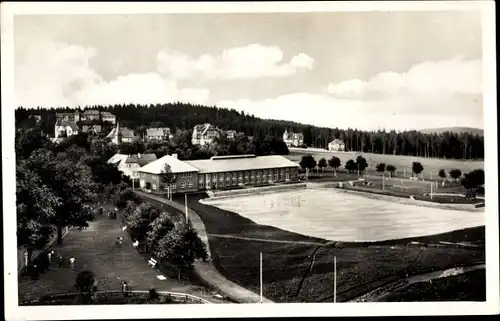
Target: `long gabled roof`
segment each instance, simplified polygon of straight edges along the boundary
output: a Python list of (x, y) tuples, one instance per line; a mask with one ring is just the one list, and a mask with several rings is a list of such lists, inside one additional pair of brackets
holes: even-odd
[(72, 130), (76, 131), (80, 130), (75, 122), (65, 121), (57, 121), (56, 124), (56, 126), (66, 127), (70, 127)]
[[(123, 139), (124, 138), (134, 138), (135, 136), (133, 131), (125, 127), (120, 127), (120, 133)], [(105, 137), (107, 138), (113, 138), (116, 132), (116, 128), (113, 128), (110, 133)]]
[(197, 168), (190, 165), (186, 162), (180, 160), (176, 157), (169, 155), (165, 155), (165, 156), (142, 167), (138, 171), (140, 172), (154, 174), (159, 174), (163, 173), (167, 164), (170, 168), (170, 172), (175, 174), (178, 173), (197, 172), (198, 170)]

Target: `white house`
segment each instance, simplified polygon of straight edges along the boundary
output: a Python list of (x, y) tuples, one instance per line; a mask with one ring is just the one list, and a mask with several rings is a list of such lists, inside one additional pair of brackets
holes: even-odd
[(329, 143), (328, 144), (328, 150), (331, 151), (339, 151), (341, 152), (345, 151), (345, 144), (342, 140), (338, 139), (335, 139)]
[(212, 143), (214, 139), (220, 137), (220, 130), (211, 124), (206, 123), (204, 124), (200, 124), (195, 126), (193, 130), (192, 137), (192, 144), (195, 145), (208, 145)]
[(116, 116), (109, 112), (105, 111), (103, 112), (101, 112), (101, 120), (104, 121), (111, 122), (109, 123), (115, 124), (116, 122)]
[(298, 147), (304, 144), (304, 137), (302, 133), (295, 133), (289, 132), (286, 129), (283, 135), (283, 140), (289, 148), (290, 147)]
[(163, 141), (168, 140), (173, 138), (173, 136), (171, 133), (170, 128), (165, 127), (163, 128), (150, 128), (146, 129), (146, 139), (149, 140)]
[(77, 135), (79, 131), (79, 129), (76, 123), (67, 121), (57, 121), (55, 125), (55, 138), (62, 138)]
[(142, 154), (126, 155), (117, 153), (107, 161), (107, 163), (116, 165), (119, 171), (120, 171), (125, 175), (132, 179), (138, 179), (139, 177), (137, 170), (142, 167), (152, 162), (157, 160), (156, 154)]
[(119, 122), (118, 122), (116, 127), (105, 137), (107, 138), (111, 138), (112, 142), (115, 144), (119, 144), (123, 142), (128, 143), (132, 142), (136, 138), (133, 131), (125, 127), (120, 127)]

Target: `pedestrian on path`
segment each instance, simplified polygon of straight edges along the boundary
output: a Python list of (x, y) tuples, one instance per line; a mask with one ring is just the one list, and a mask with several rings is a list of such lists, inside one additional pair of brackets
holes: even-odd
[(125, 226), (122, 227), (122, 232), (125, 232), (127, 228), (126, 224)]
[(74, 270), (75, 264), (75, 259), (72, 255), (69, 260), (70, 262), (71, 270)]
[(126, 295), (127, 295), (128, 288), (128, 284), (124, 279), (121, 283), (121, 289), (123, 294)]
[(135, 240), (132, 245), (133, 245), (134, 249), (137, 249), (139, 244), (139, 241), (137, 240)]
[(64, 264), (63, 258), (60, 254), (59, 256), (59, 260), (58, 264), (59, 268), (62, 268)]
[(52, 256), (54, 253), (54, 251), (49, 251), (47, 255), (49, 263), (50, 265)]

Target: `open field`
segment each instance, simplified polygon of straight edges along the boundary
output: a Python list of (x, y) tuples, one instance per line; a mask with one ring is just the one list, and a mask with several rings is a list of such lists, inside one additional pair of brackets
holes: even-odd
[(295, 191), (213, 200), (204, 200), (206, 204), (220, 208), (226, 211), (237, 213), (261, 225), (271, 226), (296, 233), (333, 241), (354, 242), (371, 242), (436, 234), (466, 228), (484, 225), (484, 212), (470, 212), (436, 208), (430, 209), (416, 205), (402, 204), (385, 200), (375, 200), (358, 195), (330, 189), (309, 189)]
[[(467, 248), (439, 245), (440, 240), (451, 242), (467, 240), (471, 242), (484, 243), (484, 226), (435, 236), (419, 237), (370, 243), (328, 242), (317, 237), (312, 237), (286, 231), (263, 223), (259, 224), (238, 214), (198, 202), (202, 195), (194, 195), (188, 198), (189, 207), (198, 213), (204, 222), (208, 235), (213, 260), (218, 270), (229, 279), (258, 293), (259, 289), (259, 253), (263, 252), (263, 268), (264, 296), (276, 302), (333, 302), (333, 257), (337, 257), (337, 302), (346, 302), (387, 283), (404, 277), (431, 271), (484, 262), (484, 247), (476, 248)], [(411, 240), (433, 244), (428, 246), (407, 246)], [(309, 222), (299, 219), (303, 226), (307, 226)], [(339, 224), (332, 224), (330, 229), (334, 231)], [(357, 233), (369, 233), (365, 228)], [(400, 211), (400, 216), (407, 214)], [(404, 224), (402, 216), (400, 220)]]
[(386, 297), (385, 302), (392, 302), (441, 301), (486, 301), (486, 280), (485, 269), (477, 271), (469, 272), (465, 274), (435, 280), (431, 282), (424, 282), (413, 284), (400, 291), (397, 291)]
[[(484, 161), (466, 160), (451, 160), (431, 158), (418, 157), (394, 155), (353, 152), (333, 152), (327, 151), (321, 152), (315, 149), (314, 151), (305, 149), (290, 148), (290, 154), (284, 156), (293, 161), (299, 162), (303, 155), (310, 154), (318, 161), (323, 157), (327, 160), (333, 156), (338, 157), (342, 163), (341, 167), (343, 168), (346, 162), (351, 159), (355, 160), (358, 155), (364, 156), (368, 163), (368, 173), (375, 173), (375, 167), (378, 163), (393, 164), (397, 169), (397, 175), (411, 176), (412, 168), (411, 170), (412, 162), (416, 161), (421, 163), (424, 168), (422, 175), (424, 179), (437, 178), (440, 168), (448, 171), (452, 169), (460, 169), (463, 173), (471, 171), (475, 169), (484, 169)], [(328, 167), (326, 170), (331, 171)]]

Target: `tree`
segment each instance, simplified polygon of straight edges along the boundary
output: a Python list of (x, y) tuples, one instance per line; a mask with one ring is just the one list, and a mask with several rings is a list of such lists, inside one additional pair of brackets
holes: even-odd
[(438, 173), (438, 176), (443, 179), (446, 178), (447, 174), (446, 176), (446, 171), (444, 169), (440, 169)]
[(28, 158), (32, 152), (38, 149), (45, 148), (50, 148), (52, 144), (45, 136), (43, 136), (40, 130), (35, 128), (36, 129), (29, 129), (24, 132), (16, 134), (15, 141), (15, 146), (16, 158)]
[(160, 240), (168, 233), (174, 228), (174, 224), (171, 219), (171, 214), (165, 212), (161, 212), (158, 217), (151, 221), (149, 230), (147, 234), (147, 243), (150, 248), (156, 249), (158, 246)]
[(129, 211), (126, 211), (125, 222), (130, 231), (131, 236), (141, 242), (146, 240), (148, 232), (150, 228), (150, 223), (156, 219), (161, 214), (158, 210), (147, 203), (142, 203), (137, 206), (130, 202), (131, 206), (128, 207)]
[(376, 168), (377, 172), (384, 173), (386, 170), (386, 164), (384, 163), (381, 163), (377, 164)]
[(390, 177), (393, 177), (394, 173), (397, 169), (394, 165), (393, 165), (390, 164), (386, 166), (386, 170), (390, 173)]
[(338, 157), (334, 156), (332, 156), (332, 157), (328, 162), (329, 166), (333, 168), (334, 170), (334, 176), (337, 176), (337, 171), (338, 169), (341, 165), (341, 161)]
[(424, 169), (423, 165), (419, 162), (413, 162), (412, 165), (412, 172), (418, 176)]
[(300, 165), (302, 169), (307, 169), (311, 170), (315, 168), (317, 164), (316, 161), (312, 155), (305, 155), (304, 157), (303, 155), (299, 164)]
[(192, 265), (196, 259), (207, 259), (207, 252), (204, 244), (199, 237), (194, 229), (183, 220), (180, 220), (174, 223), (174, 227), (159, 240), (156, 249), (157, 256), (161, 259), (166, 260), (178, 267), (178, 278), (180, 279), (181, 274), (184, 269), (192, 267)]
[(452, 177), (456, 182), (462, 175), (462, 174), (461, 170), (457, 169), (453, 169), (449, 171), (449, 173), (450, 177)]
[(90, 301), (92, 291), (94, 287), (96, 279), (92, 271), (87, 270), (86, 270), (79, 272), (76, 278), (74, 287), (79, 291), (86, 300), (87, 302)]
[(128, 202), (130, 201), (135, 205), (139, 205), (141, 202), (140, 198), (129, 188), (128, 188), (123, 191), (119, 192), (117, 199), (115, 201), (115, 205), (118, 209), (122, 210), (126, 208)]
[(361, 156), (357, 156), (356, 161), (356, 166), (359, 173), (363, 173), (368, 166), (367, 160), (363, 157)]
[(176, 179), (175, 174), (173, 174), (169, 165), (165, 163), (165, 166), (160, 176), (161, 183), (165, 185), (165, 187), (167, 187), (168, 194), (168, 198), (171, 199), (172, 195), (171, 189), (172, 185), (176, 182)]
[(477, 169), (465, 174), (461, 181), (462, 182), (462, 186), (467, 189), (467, 195), (470, 197), (475, 198), (475, 194), (479, 192), (482, 188), (484, 186), (485, 180), (485, 174), (483, 170), (481, 169)]
[(357, 166), (355, 161), (351, 159), (352, 160), (348, 160), (345, 165), (345, 169), (350, 173), (351, 173), (357, 170)]
[(322, 171), (322, 173), (324, 172), (324, 168), (327, 166), (327, 162), (325, 158), (321, 158), (318, 163), (318, 169), (319, 167)]
[(42, 184), (40, 177), (35, 173), (29, 170), (24, 167), (24, 161), (19, 161), (16, 167), (16, 194), (17, 216), (17, 240), (18, 246), (25, 246), (28, 252), (28, 260), (31, 261), (31, 255), (34, 249), (40, 249), (44, 247), (52, 237), (54, 232), (53, 227), (50, 223), (55, 215), (56, 208), (59, 206), (59, 198), (46, 186)]

